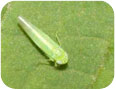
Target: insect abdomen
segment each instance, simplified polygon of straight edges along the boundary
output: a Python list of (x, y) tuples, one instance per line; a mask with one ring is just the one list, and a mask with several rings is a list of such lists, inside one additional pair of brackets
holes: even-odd
[(41, 49), (51, 58), (53, 58), (54, 52), (55, 49), (59, 48), (59, 45), (54, 42), (50, 37), (37, 28), (25, 19), (23, 17), (19, 16), (18, 19), (19, 23), (25, 31), (31, 38), (34, 42), (34, 44), (35, 42), (37, 46)]

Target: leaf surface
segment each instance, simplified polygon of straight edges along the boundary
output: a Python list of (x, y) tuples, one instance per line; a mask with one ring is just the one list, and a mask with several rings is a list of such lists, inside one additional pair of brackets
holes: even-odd
[[(1, 32), (2, 38), (2, 51), (1, 49), (2, 57), (2, 69), (1, 67), (2, 74), (2, 78), (5, 84), (12, 88), (103, 88), (109, 85), (113, 79), (113, 75), (114, 53), (113, 54), (114, 46), (114, 39), (113, 41), (114, 35), (114, 16), (112, 8), (104, 2), (62, 2), (11, 2), (7, 4), (4, 8), (5, 8), (2, 13), (2, 28)], [(68, 54), (69, 62), (67, 66), (63, 66), (59, 68), (55, 68), (53, 64), (48, 62), (48, 58), (46, 56), (33, 42), (24, 32), (19, 26), (17, 22), (17, 18), (19, 15), (23, 16), (29, 20), (33, 24), (39, 28), (48, 35), (56, 42), (56, 32), (58, 32), (59, 39), (62, 47)]]

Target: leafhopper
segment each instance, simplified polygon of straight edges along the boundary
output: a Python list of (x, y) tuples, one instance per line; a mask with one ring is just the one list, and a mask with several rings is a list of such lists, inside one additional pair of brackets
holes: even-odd
[(49, 57), (50, 61), (55, 62), (55, 66), (59, 65), (63, 65), (67, 63), (68, 63), (68, 56), (66, 52), (61, 48), (61, 46), (54, 42), (49, 36), (39, 29), (32, 24), (23, 17), (21, 16), (18, 17), (18, 22), (19, 24), (24, 30), (27, 34), (38, 47)]

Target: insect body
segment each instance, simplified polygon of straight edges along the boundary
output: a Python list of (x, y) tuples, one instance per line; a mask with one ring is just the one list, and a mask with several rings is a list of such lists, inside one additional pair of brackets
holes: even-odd
[(50, 59), (51, 61), (55, 62), (55, 65), (62, 65), (67, 63), (68, 61), (68, 56), (66, 52), (56, 43), (47, 35), (36, 27), (29, 22), (25, 19), (23, 17), (19, 16), (18, 19), (18, 21), (20, 25), (28, 35), (39, 48), (45, 52)]

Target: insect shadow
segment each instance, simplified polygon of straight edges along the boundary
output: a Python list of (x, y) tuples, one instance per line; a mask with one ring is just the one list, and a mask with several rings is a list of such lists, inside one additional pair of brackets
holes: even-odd
[[(41, 54), (42, 55), (47, 59), (49, 59), (49, 57), (37, 46), (27, 34), (19, 24), (18, 25), (21, 30), (26, 36), (32, 44)], [(66, 65), (60, 65), (56, 67), (55, 68), (55, 69), (60, 70), (65, 70), (68, 66), (68, 64), (64, 64)], [(54, 62), (49, 61), (48, 60), (49, 64), (43, 63), (39, 63), (38, 61), (38, 66), (39, 64), (44, 65), (49, 65), (54, 66), (55, 65)]]
[(68, 64), (63, 64), (65, 65), (61, 65), (55, 68), (58, 70), (66, 70), (68, 66)]

